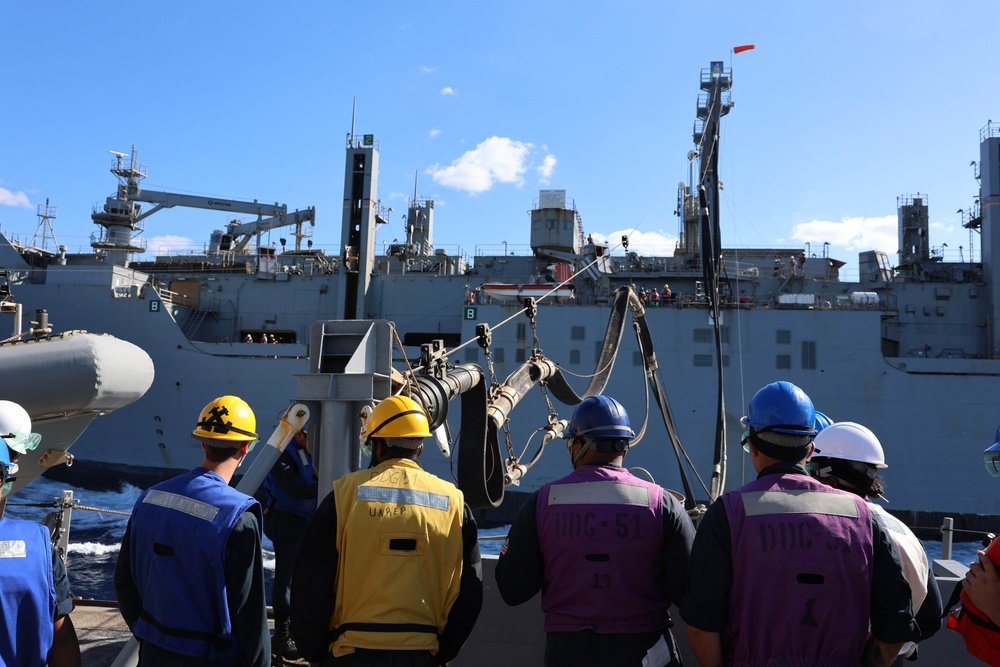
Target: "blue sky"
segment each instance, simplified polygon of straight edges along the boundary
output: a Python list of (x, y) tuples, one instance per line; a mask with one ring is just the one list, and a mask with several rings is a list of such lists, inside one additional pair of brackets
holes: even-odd
[[(565, 189), (580, 211), (587, 233), (614, 240), (634, 229), (630, 248), (644, 254), (670, 254), (677, 237), (676, 188), (686, 177), (700, 71), (716, 59), (733, 66), (735, 109), (723, 120), (721, 166), (724, 246), (830, 245), (855, 276), (858, 250), (881, 248), (895, 261), (897, 196), (929, 194), (932, 247), (947, 245), (946, 258), (969, 260), (970, 237), (957, 210), (968, 210), (979, 190), (970, 162), (978, 160), (979, 131), (1000, 108), (990, 35), (996, 4), (975, 0), (960, 3), (855, 1), (831, 3), (754, 1), (478, 2), (124, 2), (95, 0), (87, 3), (0, 2), (0, 59), (4, 64), (0, 131), (0, 230), (29, 242), (37, 227), (36, 208), (48, 198), (57, 209), (55, 238), (73, 250), (89, 244), (91, 208), (115, 190), (108, 150), (128, 152), (134, 143), (148, 169), (146, 188), (317, 207), (314, 243), (335, 253), (339, 245), (345, 141), (357, 99), (356, 133), (375, 133), (381, 145), (380, 197), (395, 212), (379, 233), (379, 244), (404, 236), (402, 216), (417, 177), (419, 195), (436, 200), (434, 244), (451, 252), (528, 247), (528, 213), (541, 188)], [(211, 230), (227, 223), (219, 214), (169, 210), (145, 220), (150, 249), (203, 246)], [(731, 47), (753, 43), (757, 49), (732, 57)]]

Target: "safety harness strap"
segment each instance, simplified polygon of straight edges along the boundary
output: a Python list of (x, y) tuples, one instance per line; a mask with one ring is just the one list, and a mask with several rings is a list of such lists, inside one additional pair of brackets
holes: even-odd
[(431, 625), (412, 623), (344, 623), (337, 628), (330, 631), (329, 642), (334, 641), (346, 632), (351, 631), (374, 632), (413, 632), (428, 633), (437, 636), (438, 630), (435, 626)]
[(207, 641), (213, 644), (217, 651), (222, 652), (228, 649), (232, 643), (219, 637), (215, 634), (192, 630), (187, 630), (170, 627), (162, 623), (145, 610), (140, 611), (140, 617), (159, 631), (167, 635), (183, 639), (203, 641)]

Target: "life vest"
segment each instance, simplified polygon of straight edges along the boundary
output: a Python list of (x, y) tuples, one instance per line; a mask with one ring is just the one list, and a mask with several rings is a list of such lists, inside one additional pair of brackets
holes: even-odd
[(280, 456), (292, 461), (298, 477), (314, 487), (314, 491), (311, 497), (300, 497), (289, 494), (275, 479), (272, 473), (265, 478), (264, 487), (268, 497), (267, 506), (276, 511), (296, 514), (308, 520), (315, 511), (317, 504), (317, 495), (315, 491), (318, 485), (312, 458), (307, 451), (291, 443)]
[[(642, 633), (662, 630), (670, 625), (668, 610), (671, 602), (663, 593), (663, 488), (638, 478), (620, 467), (583, 465), (566, 477), (543, 486), (538, 494), (537, 529), (545, 576), (541, 600), (546, 632), (573, 632), (589, 630), (601, 633)], [(653, 580), (650, 573), (659, 573)]]
[[(960, 607), (948, 615), (948, 627), (959, 632), (963, 636), (968, 652), (975, 657), (991, 665), (1000, 665), (1000, 628), (973, 604), (964, 590), (961, 581), (956, 584), (956, 589), (959, 593)], [(995, 566), (1000, 566), (1000, 539), (994, 539), (987, 548), (985, 552)], [(953, 602), (946, 606), (950, 609), (954, 606)]]
[(793, 667), (804, 665), (858, 665), (869, 633), (870, 599), (874, 554), (871, 513), (866, 502), (859, 497), (826, 486), (804, 474), (768, 474), (722, 497), (730, 526), (733, 573), (726, 627), (722, 633), (724, 657), (734, 665), (784, 664)]
[(260, 505), (253, 499), (229, 486), (215, 473), (201, 467), (155, 486), (140, 495), (133, 512), (130, 536), (131, 571), (144, 608), (133, 629), (136, 637), (173, 653), (235, 664), (239, 658), (239, 648), (233, 630), (228, 603), (225, 575), (225, 549), (231, 531), (245, 511), (253, 511), (260, 522)]
[(52, 550), (47, 529), (41, 525), (30, 521), (0, 519), (0, 665), (44, 665), (54, 637), (55, 593), (52, 571)]
[(339, 557), (335, 588), (335, 607), (330, 622), (330, 649), (337, 658), (352, 653), (357, 649), (426, 650), (438, 653), (438, 635), (444, 630), (451, 608), (458, 596), (463, 565), (462, 521), (465, 496), (455, 486), (423, 471), (415, 461), (403, 458), (386, 461), (373, 468), (346, 475), (332, 484), (337, 516), (336, 544)]

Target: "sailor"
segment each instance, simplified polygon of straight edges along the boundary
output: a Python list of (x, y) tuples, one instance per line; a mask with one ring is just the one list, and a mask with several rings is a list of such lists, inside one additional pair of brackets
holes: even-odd
[(269, 341), (268, 337), (266, 332), (264, 333), (262, 333), (262, 334), (259, 341), (261, 344), (267, 344)]
[[(948, 627), (957, 631), (962, 635), (970, 654), (991, 665), (1000, 664), (1000, 540), (994, 538), (986, 549), (977, 551), (978, 561), (971, 563), (965, 578), (961, 583), (961, 590), (956, 590), (962, 605), (948, 616)], [(984, 451), (984, 462), (988, 473), (994, 477), (1000, 477), (1000, 427), (996, 431), (995, 443)], [(958, 601), (953, 599), (946, 606), (950, 609)]]
[(654, 288), (650, 298), (650, 302), (652, 307), (659, 307), (660, 303), (660, 295), (658, 291)]
[(275, 633), (272, 639), (272, 652), (281, 657), (295, 660), (299, 654), (289, 630), (290, 596), (292, 574), (308, 521), (316, 509), (318, 489), (318, 477), (308, 445), (307, 431), (303, 428), (295, 434), (292, 440), (275, 463), (264, 482), (265, 496), (264, 533), (274, 543), (275, 567), (272, 597)]
[(423, 449), (423, 439), (430, 436), (427, 414), (413, 399), (394, 395), (378, 403), (362, 431), (371, 455), (371, 468), (347, 474), (335, 482), (309, 522), (292, 580), (291, 613), (293, 633), (301, 656), (312, 663), (326, 665), (444, 665), (455, 657), (473, 629), (482, 605), (482, 572), (475, 521), (460, 489), (422, 470), (417, 461)]
[(227, 394), (210, 402), (201, 412), (191, 436), (200, 441), (205, 454), (201, 465), (188, 473), (153, 486), (139, 496), (125, 532), (115, 570), (114, 585), (122, 616), (140, 643), (140, 665), (232, 665), (268, 667), (271, 655), (266, 613), (260, 533), (261, 509), (256, 500), (228, 486), (233, 474), (257, 442), (256, 423), (253, 411), (241, 398)]
[[(0, 665), (48, 665), (52, 667), (80, 667), (81, 653), (73, 624), (69, 615), (74, 606), (64, 563), (50, 542), (48, 530), (39, 523), (5, 518), (0, 515)], [(38, 433), (31, 433), (31, 420), (24, 408), (12, 401), (0, 401), (0, 499), (9, 496), (18, 469), (17, 460), (18, 456), (36, 448), (41, 439)]]
[(540, 592), (546, 635), (545, 665), (620, 666), (648, 664), (681, 665), (671, 631), (670, 605), (682, 599), (695, 528), (678, 501), (661, 487), (631, 474), (621, 463), (634, 435), (626, 410), (612, 397), (600, 395), (585, 398), (576, 409), (565, 432), (573, 472), (533, 493), (517, 515), (503, 546), (496, 569), (497, 587), (507, 605), (520, 605)]
[(812, 439), (816, 434), (814, 404), (800, 388), (788, 382), (774, 382), (760, 389), (751, 400), (743, 423), (743, 444), (758, 475), (757, 480), (720, 497), (702, 518), (692, 552), (687, 594), (681, 608), (693, 651), (703, 666), (780, 664), (799, 665), (889, 665), (905, 642), (919, 639), (919, 630), (911, 612), (910, 591), (893, 546), (882, 525), (861, 497), (826, 486), (808, 475), (803, 465), (813, 451)]
[[(815, 451), (806, 468), (812, 476), (831, 487), (851, 492), (866, 500), (872, 513), (879, 516), (898, 553), (903, 571), (910, 587), (912, 607), (924, 641), (940, 630), (942, 614), (941, 594), (926, 553), (920, 541), (908, 527), (874, 502), (875, 498), (883, 499), (884, 483), (877, 470), (887, 468), (882, 446), (877, 437), (867, 427), (853, 422), (838, 422), (820, 431), (814, 441)], [(900, 651), (900, 658), (916, 659), (918, 646), (913, 642), (907, 642)]]
[(253, 339), (251, 334), (247, 333), (245, 337), (245, 343), (253, 343)]

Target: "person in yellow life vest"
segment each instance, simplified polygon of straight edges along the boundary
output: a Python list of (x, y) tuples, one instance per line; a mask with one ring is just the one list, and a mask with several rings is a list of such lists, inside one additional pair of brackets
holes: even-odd
[(371, 468), (343, 475), (320, 504), (307, 527), (292, 580), (291, 629), (302, 659), (326, 666), (404, 666), (445, 665), (456, 656), (470, 634), (482, 607), (482, 575), (476, 523), (460, 489), (421, 469), (417, 461), (423, 449), (423, 439), (430, 436), (427, 417), (420, 405), (408, 397), (394, 396), (383, 400), (373, 411), (362, 434), (371, 446)]
[[(948, 617), (948, 627), (961, 633), (970, 654), (992, 665), (1000, 664), (1000, 540), (994, 539), (987, 549), (977, 551), (978, 561), (971, 563), (969, 571), (961, 584), (960, 597), (962, 608)], [(994, 444), (984, 451), (984, 462), (988, 473), (994, 477), (1000, 477), (1000, 428), (998, 428)]]

